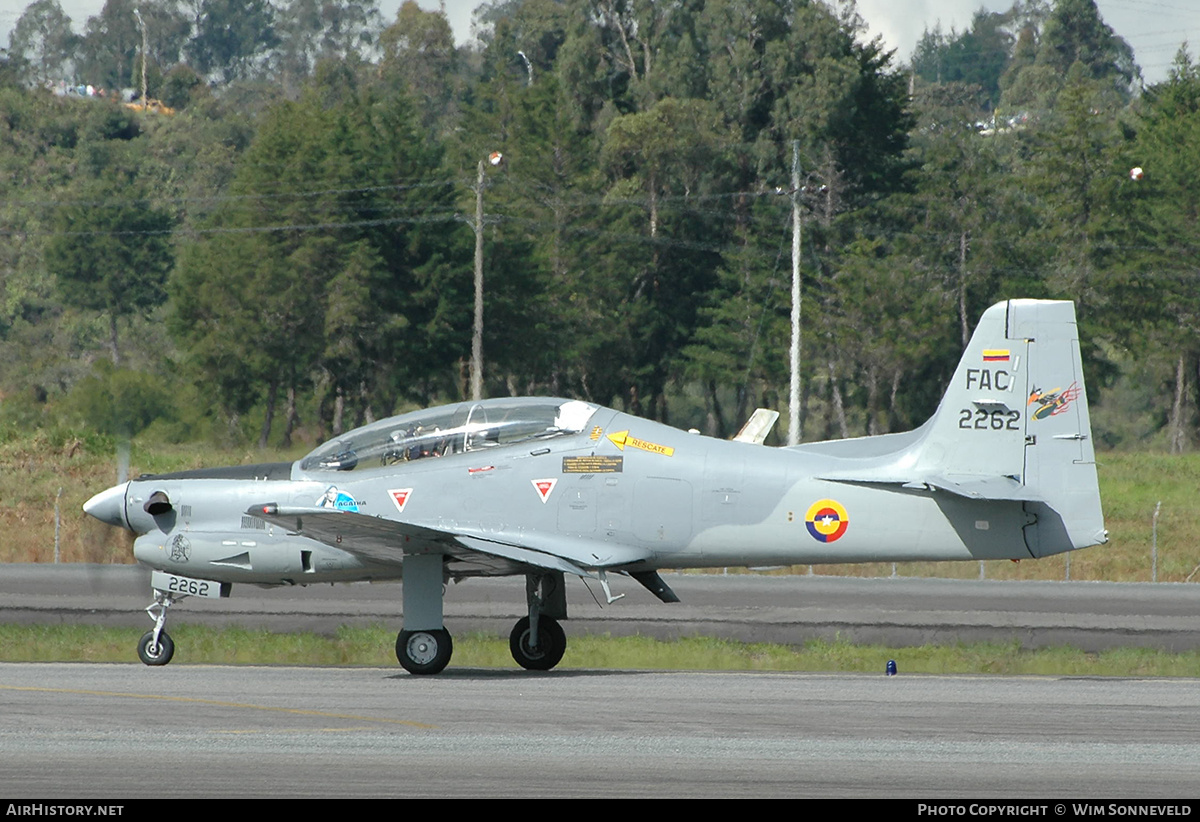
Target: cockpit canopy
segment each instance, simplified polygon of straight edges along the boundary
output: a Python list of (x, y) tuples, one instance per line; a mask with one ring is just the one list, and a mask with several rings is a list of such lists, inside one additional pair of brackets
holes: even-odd
[(499, 399), (462, 403), (414, 412), (386, 419), (352, 431), (317, 448), (300, 462), (301, 471), (347, 471), (383, 467), (426, 458), (445, 457), (521, 443), (546, 440), (582, 432), (597, 409), (594, 405), (575, 400), (523, 398), (519, 399)]

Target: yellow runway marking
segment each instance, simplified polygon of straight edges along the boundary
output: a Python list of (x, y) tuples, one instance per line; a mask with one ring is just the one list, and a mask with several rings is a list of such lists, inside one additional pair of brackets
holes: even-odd
[(230, 729), (213, 731), (215, 733), (229, 735), (247, 735), (268, 733), (273, 735), (284, 734), (340, 733), (359, 731), (369, 731), (374, 729), (368, 726), (350, 727), (341, 728), (292, 729), (273, 729), (269, 730), (253, 729)]
[(0, 685), (0, 690), (84, 695), (156, 700), (171, 702), (199, 704), (230, 708), (246, 709), (367, 722), (403, 725), (423, 729), (436, 729), (436, 726), (414, 721), (335, 713), (305, 709), (297, 709), (187, 697), (74, 689)]

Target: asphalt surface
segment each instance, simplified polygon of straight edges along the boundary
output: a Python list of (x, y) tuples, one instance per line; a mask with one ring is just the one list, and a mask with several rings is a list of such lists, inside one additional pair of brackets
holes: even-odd
[[(36, 798), (134, 799), (184, 797), (656, 797), (849, 797), (996, 800), (1169, 800), (1195, 797), (1200, 780), (1200, 680), (707, 673), (562, 670), (545, 673), (450, 668), (438, 677), (412, 677), (392, 669), (102, 664), (0, 664), (0, 795)], [(889, 811), (915, 809), (901, 802)]]

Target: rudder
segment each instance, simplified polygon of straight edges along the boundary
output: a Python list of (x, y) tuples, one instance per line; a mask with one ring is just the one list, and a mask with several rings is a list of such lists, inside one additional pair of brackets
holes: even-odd
[(1027, 341), (1029, 353), (1028, 384), (1024, 411), (1026, 423), (1025, 486), (1036, 491), (1037, 500), (1027, 503), (1027, 509), (1037, 520), (1025, 529), (1027, 543), (1036, 557), (1107, 542), (1103, 519), (1089, 412), (1073, 302), (1065, 301), (1012, 300), (1009, 304), (1009, 335)]

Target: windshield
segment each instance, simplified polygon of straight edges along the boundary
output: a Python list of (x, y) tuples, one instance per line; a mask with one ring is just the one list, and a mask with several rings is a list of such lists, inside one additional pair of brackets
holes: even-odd
[(581, 401), (544, 399), (496, 399), (428, 409), (394, 417), (360, 428), (319, 447), (303, 459), (300, 468), (305, 471), (347, 471), (385, 466), (429, 458), (440, 458), (514, 444), (546, 440), (582, 432), (598, 407)]

